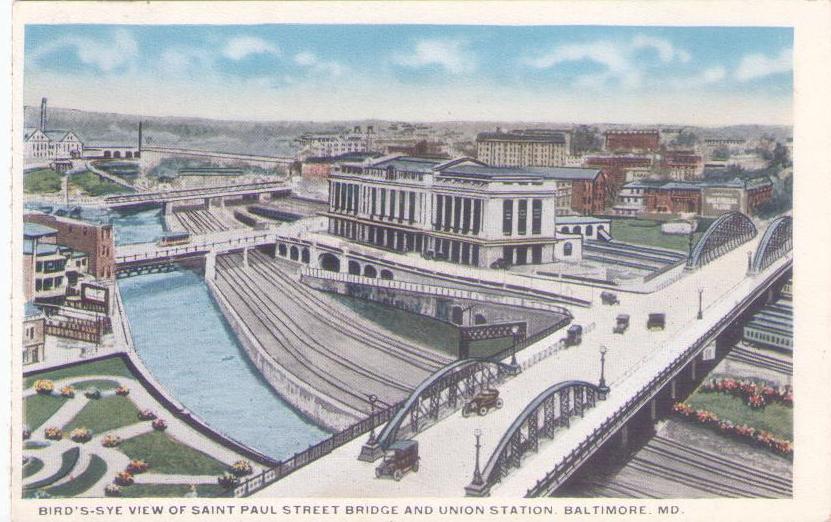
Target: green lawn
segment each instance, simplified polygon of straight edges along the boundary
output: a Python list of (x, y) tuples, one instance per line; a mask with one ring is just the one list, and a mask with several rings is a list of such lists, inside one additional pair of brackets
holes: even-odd
[[(135, 484), (121, 489), (121, 496), (130, 498), (147, 497), (182, 497), (190, 491), (190, 485), (180, 484)], [(218, 485), (208, 484), (197, 485), (197, 495), (200, 497), (218, 497), (231, 496), (230, 492)]]
[(76, 466), (80, 453), (80, 449), (76, 446), (64, 452), (61, 457), (61, 465), (58, 471), (51, 476), (45, 478), (24, 487), (24, 489), (31, 490), (39, 489), (50, 485), (65, 477)]
[[(384, 328), (416, 343), (424, 345), (455, 357), (458, 353), (458, 346), (459, 336), (457, 328), (450, 324), (424, 316), (374, 302), (337, 294), (329, 294), (336, 300), (358, 313), (364, 318)], [(511, 338), (504, 338), (485, 341), (478, 341), (471, 344), (471, 356), (485, 357), (511, 345)]]
[(130, 192), (132, 191), (118, 184), (103, 178), (89, 171), (72, 174), (69, 179), (70, 186), (78, 189), (84, 193), (93, 196), (97, 196)]
[(142, 459), (150, 465), (150, 473), (197, 475), (220, 475), (228, 470), (227, 466), (210, 456), (184, 444), (163, 432), (153, 431), (124, 441), (118, 448), (132, 459)]
[[(685, 252), (689, 252), (689, 237), (685, 235), (671, 235), (661, 233), (660, 221), (640, 219), (619, 219), (612, 220), (612, 235), (614, 239), (623, 242), (677, 250)], [(703, 231), (694, 233), (694, 242), (699, 239)]]
[(107, 466), (104, 460), (97, 455), (93, 454), (87, 469), (83, 471), (80, 475), (65, 483), (45, 490), (51, 497), (74, 497), (86, 491), (101, 479), (107, 471)]
[(728, 420), (736, 424), (745, 424), (754, 428), (767, 431), (778, 437), (793, 441), (793, 408), (776, 403), (770, 403), (762, 410), (754, 410), (745, 404), (741, 398), (721, 393), (703, 392), (697, 391), (685, 402), (694, 408), (707, 410), (712, 412), (723, 420)]
[(128, 397), (114, 395), (95, 400), (90, 400), (84, 407), (63, 429), (67, 435), (73, 429), (79, 427), (85, 427), (92, 431), (93, 435), (103, 434), (114, 429), (140, 422), (138, 418), (138, 409)]
[(24, 193), (56, 193), (61, 190), (62, 180), (62, 175), (51, 169), (38, 169), (24, 174)]
[(110, 375), (134, 378), (133, 375), (119, 356), (56, 370), (48, 371), (27, 377), (24, 381), (24, 388), (28, 388), (36, 381), (40, 379), (47, 379), (55, 381), (67, 378), (78, 377), (84, 377), (92, 375)]
[(23, 466), (22, 471), (22, 476), (24, 479), (34, 475), (42, 469), (44, 465), (43, 461), (35, 457), (31, 457), (27, 464)]
[(43, 425), (43, 423), (62, 407), (68, 399), (60, 396), (44, 395), (38, 394), (24, 398), (24, 415), (25, 423), (29, 426), (30, 430), (34, 431)]
[(84, 380), (72, 383), (72, 387), (79, 391), (93, 388), (97, 388), (102, 391), (109, 390), (113, 390), (119, 386), (118, 382), (112, 380), (100, 379), (94, 379), (90, 380)]

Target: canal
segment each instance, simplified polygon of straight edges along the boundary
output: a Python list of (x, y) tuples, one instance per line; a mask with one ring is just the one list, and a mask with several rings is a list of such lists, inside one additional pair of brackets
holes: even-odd
[[(294, 410), (275, 393), (250, 363), (221, 312), (214, 302), (201, 276), (187, 269), (168, 273), (142, 275), (118, 281), (126, 313), (129, 318), (137, 352), (155, 378), (189, 409), (217, 430), (274, 458), (285, 459), (328, 436), (326, 432)], [(160, 211), (153, 209), (129, 213), (114, 213), (111, 220), (118, 244), (153, 241), (164, 231)]]

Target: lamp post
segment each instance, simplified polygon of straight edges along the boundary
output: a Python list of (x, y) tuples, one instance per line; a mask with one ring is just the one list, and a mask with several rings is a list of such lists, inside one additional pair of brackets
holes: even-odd
[(475, 441), (475, 466), (472, 484), (476, 486), (480, 486), (484, 483), (480, 468), (480, 450), (481, 446), (480, 441), (481, 433), (482, 435), (481, 429), (478, 428), (474, 430)]
[(606, 395), (611, 389), (606, 385), (605, 376), (605, 356), (607, 352), (607, 348), (604, 344), (600, 346), (601, 364), (601, 371), (598, 388), (604, 400)]
[[(375, 409), (375, 404), (378, 399), (376, 395), (370, 393), (369, 399), (371, 410), (371, 418), (374, 417)], [(370, 438), (369, 439), (370, 444), (374, 442), (376, 436), (374, 428), (375, 428), (374, 423), (374, 419), (371, 424)]]
[(752, 268), (752, 251), (748, 250), (747, 253), (747, 269), (748, 273), (750, 273)]
[(698, 291), (699, 297), (699, 307), (697, 317), (698, 320), (701, 320), (703, 317), (703, 289), (699, 287)]
[(516, 357), (516, 353), (517, 335), (519, 331), (519, 326), (515, 325), (511, 327), (512, 341), (512, 354), (511, 363), (510, 363), (513, 368), (518, 366)]

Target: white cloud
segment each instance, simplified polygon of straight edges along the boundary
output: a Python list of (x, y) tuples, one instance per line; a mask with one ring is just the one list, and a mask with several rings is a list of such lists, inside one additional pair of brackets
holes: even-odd
[(785, 73), (791, 71), (793, 67), (793, 50), (790, 48), (784, 48), (778, 56), (770, 57), (760, 54), (750, 54), (743, 57), (735, 73), (736, 79), (743, 82), (776, 74)]
[(111, 39), (101, 40), (85, 37), (66, 37), (51, 42), (35, 50), (32, 54), (32, 58), (35, 63), (41, 58), (61, 49), (69, 47), (74, 49), (78, 58), (82, 63), (94, 66), (103, 72), (110, 72), (128, 64), (138, 56), (138, 45), (132, 34), (123, 28), (113, 31)]
[(190, 73), (211, 74), (214, 72), (214, 55), (203, 49), (191, 47), (175, 47), (166, 49), (160, 54), (158, 65), (160, 70), (163, 74), (172, 76), (187, 75)]
[(395, 55), (393, 59), (394, 63), (404, 66), (417, 68), (436, 65), (453, 74), (460, 74), (472, 72), (476, 69), (476, 61), (467, 50), (464, 42), (458, 40), (426, 39), (417, 42), (412, 53)]
[(322, 60), (314, 53), (307, 51), (303, 51), (295, 55), (293, 59), (295, 64), (309, 68), (314, 72), (321, 74), (335, 77), (343, 74), (347, 69), (338, 62)]
[(664, 63), (669, 63), (676, 60), (685, 64), (691, 60), (690, 54), (685, 50), (676, 48), (673, 44), (666, 39), (642, 35), (636, 35), (631, 42), (631, 49), (636, 50), (650, 49), (656, 51), (660, 60)]
[(241, 60), (251, 55), (258, 54), (267, 54), (278, 55), (280, 52), (277, 46), (261, 38), (246, 36), (240, 36), (228, 40), (225, 47), (222, 52), (225, 57), (236, 61)]
[(726, 78), (727, 74), (726, 69), (722, 66), (714, 66), (703, 71), (699, 77), (699, 81), (703, 83), (710, 84), (719, 82)]

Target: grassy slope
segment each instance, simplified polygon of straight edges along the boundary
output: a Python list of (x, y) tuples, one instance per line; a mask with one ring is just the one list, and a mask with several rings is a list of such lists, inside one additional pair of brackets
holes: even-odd
[(130, 190), (109, 180), (104, 179), (89, 171), (70, 175), (70, 186), (77, 188), (83, 192), (92, 196), (97, 196), (130, 192)]
[(210, 456), (182, 443), (165, 433), (154, 431), (126, 440), (118, 448), (132, 459), (142, 459), (150, 465), (150, 472), (157, 473), (195, 475), (219, 475), (227, 471), (227, 466)]
[(46, 490), (49, 495), (55, 497), (74, 497), (86, 491), (101, 479), (107, 471), (107, 466), (104, 460), (97, 455), (93, 454), (88, 466), (81, 474), (69, 481)]
[(133, 378), (135, 378), (124, 363), (120, 358), (116, 357), (78, 365), (62, 369), (44, 372), (28, 377), (24, 381), (24, 388), (28, 388), (36, 381), (40, 379), (59, 380), (74, 377), (83, 377), (91, 375), (112, 375)]
[(61, 189), (61, 174), (51, 169), (39, 169), (24, 174), (24, 193), (58, 193)]
[(745, 424), (754, 428), (768, 431), (778, 437), (793, 441), (793, 409), (777, 403), (768, 404), (763, 410), (753, 410), (743, 402), (741, 398), (721, 393), (702, 392), (697, 391), (686, 401), (691, 407), (711, 411), (721, 419), (730, 421), (736, 424)]
[[(665, 248), (687, 252), (689, 249), (689, 239), (687, 235), (674, 235), (662, 234), (660, 226), (660, 222), (648, 220), (632, 219), (615, 219), (612, 223), (612, 236), (617, 240), (623, 242)], [(695, 232), (693, 241), (697, 241), (703, 232)]]
[(49, 418), (61, 408), (68, 399), (58, 396), (35, 394), (24, 399), (24, 416), (25, 422), (32, 431), (37, 430)]
[(90, 400), (87, 404), (63, 429), (66, 434), (76, 427), (85, 427), (92, 431), (94, 435), (101, 434), (114, 429), (140, 422), (138, 418), (138, 409), (129, 398), (120, 396), (110, 396), (95, 400)]

